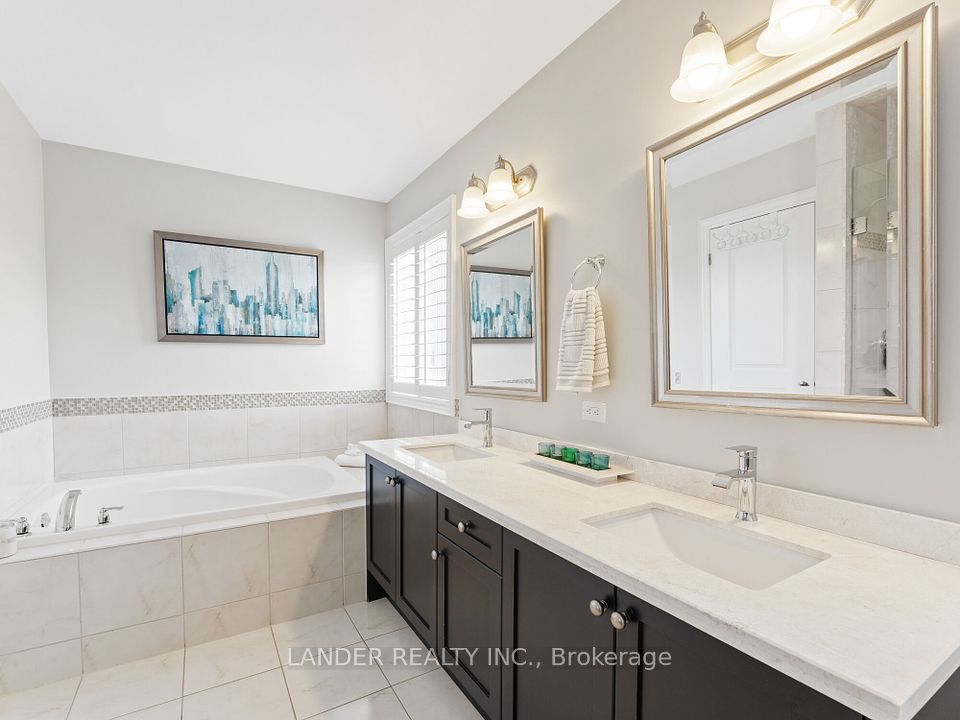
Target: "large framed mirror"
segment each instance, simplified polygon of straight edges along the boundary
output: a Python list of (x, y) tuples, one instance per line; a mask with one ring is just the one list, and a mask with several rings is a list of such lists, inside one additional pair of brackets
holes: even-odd
[(545, 399), (544, 354), (543, 210), (539, 208), (461, 245), (462, 299), (467, 394), (541, 401)]
[(799, 415), (934, 425), (936, 421), (936, 291), (935, 198), (936, 8), (931, 6), (857, 45), (830, 57), (815, 58), (811, 68), (647, 150), (654, 345), (654, 405), (668, 407)]

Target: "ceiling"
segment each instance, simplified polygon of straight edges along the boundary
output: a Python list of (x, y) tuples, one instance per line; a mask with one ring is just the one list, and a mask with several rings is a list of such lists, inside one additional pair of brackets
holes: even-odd
[(43, 139), (51, 140), (380, 201), (389, 200), (611, 8), (618, 0), (404, 0), (0, 0), (0, 79)]

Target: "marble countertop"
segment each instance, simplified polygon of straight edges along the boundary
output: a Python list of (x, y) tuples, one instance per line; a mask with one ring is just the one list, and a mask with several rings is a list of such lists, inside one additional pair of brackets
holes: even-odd
[[(457, 435), (368, 441), (360, 446), (374, 457), (583, 568), (874, 720), (907, 720), (913, 717), (960, 665), (960, 567), (772, 518), (748, 525), (734, 522), (731, 507), (629, 480), (594, 485), (526, 464), (526, 456), (511, 449), (492, 448), (492, 457), (440, 464), (411, 453), (406, 447), (447, 442), (478, 446), (473, 438)], [(753, 532), (829, 555), (827, 559), (764, 590), (749, 590), (667, 556), (645, 554), (643, 546), (631, 546), (583, 520), (651, 503), (738, 525), (745, 532)]]

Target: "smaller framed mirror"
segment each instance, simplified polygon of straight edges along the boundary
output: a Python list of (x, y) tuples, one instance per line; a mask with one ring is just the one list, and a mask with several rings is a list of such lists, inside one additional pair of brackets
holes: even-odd
[(541, 402), (545, 400), (544, 350), (543, 210), (539, 208), (463, 244), (461, 250), (463, 333), (465, 340), (466, 394), (528, 400)]

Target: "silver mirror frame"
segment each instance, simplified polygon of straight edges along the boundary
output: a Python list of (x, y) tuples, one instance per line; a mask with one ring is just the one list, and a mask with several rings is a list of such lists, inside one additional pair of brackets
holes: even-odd
[[(546, 325), (544, 277), (544, 229), (543, 208), (537, 208), (462, 244), (461, 249), (461, 319), (464, 339), (465, 393), (472, 396), (482, 396), (542, 402), (546, 400), (545, 353), (545, 331)], [(469, 255), (526, 226), (533, 226), (534, 256), (531, 296), (534, 300), (535, 356), (535, 387), (531, 390), (498, 388), (474, 384), (472, 366), (469, 307), (470, 307)]]
[[(836, 53), (831, 49), (812, 56), (806, 69), (647, 149), (647, 183), (652, 351), (652, 404), (660, 407), (935, 426), (937, 421), (937, 350), (936, 199), (937, 7), (931, 4), (874, 35)], [(823, 396), (679, 390), (670, 387), (667, 238), (666, 163), (672, 157), (884, 59), (897, 56), (900, 75), (899, 124), (901, 226), (906, 260), (903, 284), (905, 391), (900, 398)]]

